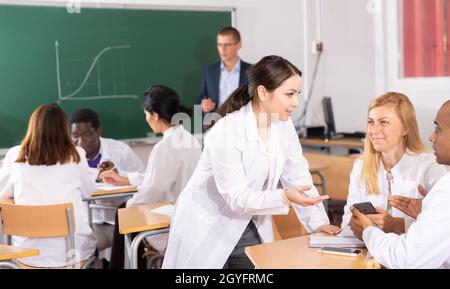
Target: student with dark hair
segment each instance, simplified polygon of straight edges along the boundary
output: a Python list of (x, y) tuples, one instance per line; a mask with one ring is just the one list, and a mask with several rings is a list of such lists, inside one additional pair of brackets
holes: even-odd
[[(300, 220), (308, 231), (336, 234), (341, 228), (329, 225), (329, 221), (321, 202), (329, 196), (320, 196), (313, 184), (307, 162), (303, 156), (301, 146), (290, 116), (299, 103), (298, 97), (301, 90), (301, 72), (292, 64), (279, 56), (266, 56), (247, 71), (248, 85), (241, 86), (234, 92), (220, 110), (225, 117), (219, 120), (204, 137), (204, 149), (199, 163), (190, 181), (179, 196), (171, 224), (168, 245), (162, 268), (254, 268), (243, 249), (247, 246), (274, 241), (271, 215), (287, 214), (292, 203)], [(277, 188), (280, 179), (285, 189)]]
[[(70, 121), (70, 126), (72, 138), (76, 144), (83, 148), (86, 152), (87, 161), (92, 173), (94, 180), (99, 174), (99, 172), (110, 169), (115, 168), (122, 174), (129, 172), (143, 172), (143, 164), (139, 158), (128, 145), (123, 142), (109, 138), (101, 137), (102, 133), (100, 121), (97, 113), (89, 108), (84, 108), (73, 111)], [(105, 259), (109, 260), (109, 252), (103, 250), (111, 247), (113, 235), (115, 211), (110, 209), (94, 209), (92, 215), (93, 227), (98, 239), (98, 247)], [(127, 199), (125, 198), (113, 199), (109, 199), (96, 201), (97, 203), (116, 208)]]
[[(147, 168), (144, 174), (130, 174), (122, 176), (113, 170), (106, 171), (101, 174), (101, 178), (106, 182), (118, 185), (137, 185), (138, 192), (126, 202), (126, 207), (149, 203), (154, 203), (177, 200), (179, 194), (185, 186), (193, 173), (201, 154), (201, 146), (191, 133), (176, 121), (177, 114), (183, 113), (189, 115), (190, 110), (181, 105), (179, 96), (176, 92), (168, 87), (160, 85), (156, 85), (149, 88), (145, 93), (142, 103), (147, 123), (155, 133), (162, 133), (164, 138), (155, 145), (149, 157)], [(111, 261), (111, 268), (122, 268), (124, 247), (123, 235), (118, 234), (117, 220)], [(147, 239), (156, 250), (163, 254), (167, 243), (167, 234), (152, 237)]]
[[(72, 141), (69, 133), (67, 120), (63, 110), (57, 104), (47, 104), (41, 106), (34, 111), (29, 121), (27, 133), (20, 146), (12, 147), (6, 155), (0, 171), (0, 199), (14, 198), (15, 205), (48, 205), (66, 203), (72, 203), (74, 207), (75, 223), (75, 244), (79, 261), (86, 260), (94, 254), (96, 247), (96, 239), (87, 221), (87, 212), (81, 199), (90, 197), (95, 190), (95, 184), (89, 173), (84, 150), (75, 146)], [(31, 238), (14, 236), (11, 241), (14, 246), (39, 249), (39, 256), (18, 259), (19, 261), (27, 265), (39, 267), (62, 267), (70, 264), (66, 251), (66, 241), (65, 237), (49, 238)]]
[(246, 83), (246, 72), (251, 65), (241, 60), (238, 55), (238, 52), (241, 47), (241, 37), (239, 31), (232, 27), (224, 27), (217, 33), (217, 48), (221, 61), (205, 66), (203, 71), (200, 89), (200, 93), (196, 100), (196, 104), (201, 104), (203, 112), (208, 113), (216, 110), (227, 100), (229, 96), (238, 86)]
[(72, 115), (70, 121), (71, 135), (76, 144), (82, 147), (86, 152), (88, 163), (91, 168), (101, 168), (104, 163), (108, 162), (106, 169), (108, 168), (117, 167), (119, 171), (138, 171), (142, 170), (142, 163), (129, 146), (122, 142), (115, 140), (101, 137), (102, 132), (99, 118), (96, 112), (88, 108), (84, 108), (75, 111)]

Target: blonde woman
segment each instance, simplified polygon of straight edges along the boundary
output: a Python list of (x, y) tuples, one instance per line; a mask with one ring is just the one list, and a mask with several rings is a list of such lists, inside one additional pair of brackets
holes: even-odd
[(360, 236), (361, 224), (352, 215), (349, 209), (352, 204), (363, 202), (371, 202), (377, 210), (377, 214), (368, 215), (377, 226), (386, 232), (393, 232), (399, 234), (405, 233), (411, 223), (416, 220), (397, 209), (389, 205), (389, 197), (398, 195), (413, 198), (420, 198), (429, 191), (437, 180), (446, 173), (445, 167), (436, 163), (434, 155), (428, 151), (420, 137), (414, 108), (407, 96), (399, 93), (389, 92), (373, 100), (369, 106), (368, 113), (367, 131), (363, 156), (355, 162), (350, 178), (349, 193), (341, 227), (350, 226), (355, 235)]

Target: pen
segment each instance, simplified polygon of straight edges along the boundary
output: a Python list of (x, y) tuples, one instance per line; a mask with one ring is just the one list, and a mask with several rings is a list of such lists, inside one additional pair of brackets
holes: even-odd
[[(97, 182), (101, 182), (102, 180), (100, 178), (100, 174), (105, 170), (99, 170), (99, 172), (96, 180)], [(117, 170), (117, 166), (115, 164), (114, 167), (109, 170)]]

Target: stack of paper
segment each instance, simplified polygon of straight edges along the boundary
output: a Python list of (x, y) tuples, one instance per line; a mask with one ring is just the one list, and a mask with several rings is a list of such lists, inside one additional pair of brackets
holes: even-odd
[(112, 191), (125, 189), (134, 188), (133, 186), (118, 186), (110, 184), (104, 183), (96, 183), (96, 189), (100, 191)]
[(172, 217), (174, 212), (175, 206), (173, 205), (166, 205), (159, 207), (155, 209), (151, 210), (151, 212), (159, 214), (167, 215), (171, 217)]
[(355, 237), (335, 236), (312, 235), (310, 237), (310, 247), (313, 248), (327, 247), (348, 248), (365, 248), (365, 246), (364, 242)]

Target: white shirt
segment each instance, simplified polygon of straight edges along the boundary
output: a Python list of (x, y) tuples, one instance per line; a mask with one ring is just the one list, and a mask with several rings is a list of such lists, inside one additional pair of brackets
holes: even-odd
[[(424, 186), (426, 191), (430, 191), (433, 186), (446, 172), (446, 167), (436, 163), (435, 156), (431, 153), (424, 153), (414, 154), (408, 151), (402, 157), (398, 163), (390, 170), (393, 177), (391, 184), (391, 194), (412, 198), (423, 198), (416, 188), (419, 184)], [(350, 177), (349, 192), (341, 226), (343, 228), (348, 225), (352, 215), (349, 209), (352, 204), (364, 202), (371, 202), (374, 207), (382, 208), (386, 210), (388, 207), (389, 185), (387, 179), (387, 173), (381, 162), (380, 165), (380, 171), (378, 175), (378, 185), (381, 192), (380, 195), (370, 194), (366, 191), (365, 182), (358, 182), (362, 171), (362, 160), (358, 159), (354, 164)], [(390, 214), (394, 217), (405, 218), (405, 230), (407, 231), (414, 219), (395, 208), (391, 208)]]
[(223, 62), (221, 62), (220, 69), (219, 95), (219, 102), (216, 107), (217, 108), (221, 106), (228, 98), (234, 90), (235, 90), (239, 87), (239, 83), (241, 66), (241, 61), (238, 57), (238, 60), (234, 66), (231, 71), (228, 71)]
[[(125, 174), (128, 172), (143, 172), (143, 164), (139, 158), (127, 144), (117, 140), (100, 137), (100, 148), (99, 152), (101, 155), (100, 163), (107, 161), (113, 162), (120, 174)], [(112, 210), (108, 210), (94, 209), (92, 213), (93, 222), (98, 224), (107, 223), (114, 225), (116, 211)], [(126, 197), (124, 198), (115, 198), (107, 200), (97, 200), (95, 203), (117, 207), (127, 199)], [(98, 170), (94, 170), (93, 178), (96, 178), (98, 174)]]
[(422, 207), (422, 212), (417, 216), (417, 221), (412, 224), (406, 234), (400, 235), (391, 233), (387, 234), (375, 227), (366, 228), (363, 233), (363, 239), (369, 251), (379, 263), (388, 268), (406, 268), (410, 269), (419, 268), (446, 268), (450, 270), (450, 173), (447, 173), (436, 183), (428, 194), (423, 200)]
[[(263, 241), (270, 242), (274, 240), (271, 215), (288, 214), (289, 206), (283, 201), (281, 189), (276, 189), (280, 178), (284, 187), (312, 184), (312, 180), (307, 162), (302, 155), (302, 150), (292, 121), (272, 121), (269, 139), (268, 154), (259, 136), (255, 116), (250, 103), (238, 110), (219, 120), (206, 135), (204, 143), (205, 146), (199, 163), (192, 177), (178, 198), (169, 234), (169, 241), (162, 268), (222, 268), (252, 218)], [(296, 206), (296, 212), (307, 229), (312, 230), (329, 222), (323, 206), (305, 208)], [(311, 196), (318, 196), (315, 186), (307, 193)], [(262, 189), (267, 179), (267, 190)], [(267, 166), (269, 174), (267, 178)]]
[[(166, 130), (161, 141), (157, 143), (150, 154), (146, 171), (144, 175), (136, 173), (128, 173), (129, 181), (134, 185), (138, 185), (138, 192), (132, 198), (127, 201), (127, 207), (150, 203), (156, 203), (170, 201), (176, 201), (179, 195), (191, 177), (198, 163), (201, 153), (201, 145), (193, 135), (184, 129), (183, 125), (179, 125)], [(163, 254), (167, 246), (168, 234), (162, 234), (145, 238), (152, 246), (156, 250)]]
[(149, 155), (148, 164), (144, 175), (136, 172), (128, 173), (128, 177), (131, 184), (137, 186), (138, 191), (132, 198), (127, 201), (127, 207), (150, 203), (154, 203), (170, 201), (176, 201), (179, 195), (191, 177), (200, 158), (201, 152), (201, 145), (193, 135), (184, 129), (182, 125), (172, 127), (164, 132), (163, 139), (156, 144)]
[[(16, 163), (20, 149), (20, 145), (10, 149), (5, 157), (3, 165), (0, 170), (0, 199), (14, 198), (15, 204), (22, 205), (48, 205), (66, 203), (72, 203), (74, 207), (75, 223), (75, 242), (77, 261), (85, 260), (92, 256), (96, 247), (96, 239), (88, 223), (87, 212), (82, 202), (82, 198), (90, 197), (95, 190), (95, 185), (89, 173), (85, 152), (82, 148), (77, 148), (81, 159), (78, 164), (71, 162), (62, 165), (58, 164), (50, 166), (32, 166), (27, 163)], [(65, 237), (50, 238), (38, 238), (12, 237), (13, 246), (38, 249), (40, 252), (39, 256), (18, 259), (29, 266), (45, 267), (57, 267), (69, 265), (66, 251), (70, 247)]]

